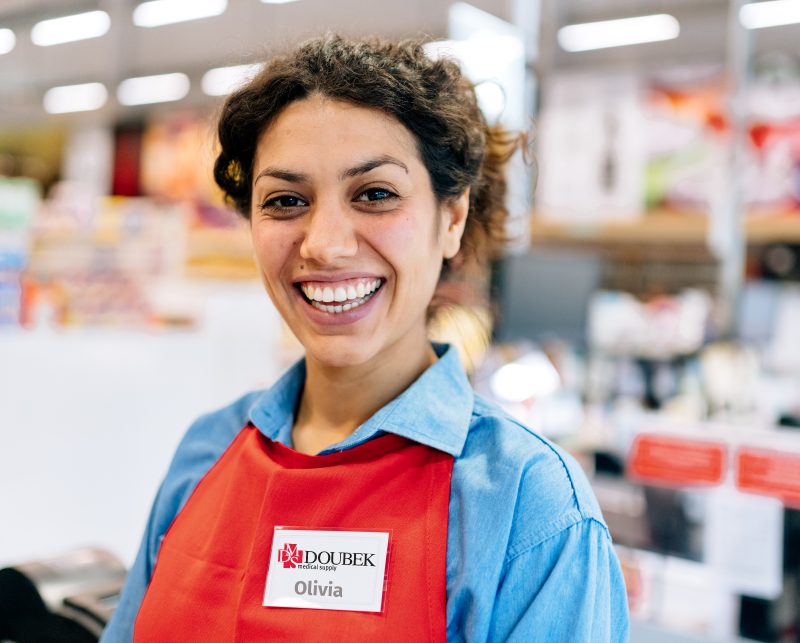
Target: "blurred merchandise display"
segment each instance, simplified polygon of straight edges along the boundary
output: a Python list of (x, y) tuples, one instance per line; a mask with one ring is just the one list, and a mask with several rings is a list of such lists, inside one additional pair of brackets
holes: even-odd
[[(730, 90), (720, 68), (698, 66), (651, 72), (647, 75), (560, 75), (548, 80), (539, 122), (539, 154), (541, 174), (537, 192), (537, 211), (544, 218), (578, 223), (636, 219), (650, 212), (708, 213), (726, 190), (724, 170), (731, 136), (728, 108)], [(799, 211), (800, 205), (800, 77), (796, 62), (777, 57), (762, 61), (751, 89), (747, 106), (748, 140), (746, 163), (742, 180), (745, 201), (753, 215)]]
[[(33, 207), (27, 216), (4, 214), (2, 239), (17, 239), (12, 245), (5, 241), (0, 260), (2, 316), (4, 322), (33, 328), (41, 325), (150, 327), (193, 324), (200, 310), (202, 294), (198, 280), (254, 279), (255, 273), (246, 227), (225, 209), (197, 202), (160, 200), (152, 198), (95, 197), (77, 183), (61, 183), (54, 186), (47, 201)], [(10, 179), (2, 185), (16, 185)]]
[(796, 641), (800, 620), (796, 589), (799, 581), (800, 439), (800, 366), (796, 328), (800, 328), (800, 308), (793, 244), (766, 246), (779, 249), (777, 260), (758, 247), (753, 255), (764, 262), (752, 264), (739, 304), (734, 335), (721, 335), (714, 326), (715, 299), (690, 264), (671, 282), (653, 267), (664, 256), (686, 253), (681, 244), (642, 247), (630, 240), (619, 252), (639, 253), (653, 273), (646, 281), (633, 264), (624, 267), (638, 286), (627, 293), (607, 286), (620, 281), (621, 260), (612, 271), (613, 255), (574, 247), (534, 247), (527, 254), (505, 260), (495, 280), (500, 317), (495, 332), (497, 340), (472, 378), (478, 392), (495, 400), (511, 414), (568, 449), (592, 475), (592, 483), (622, 561), (637, 640), (731, 640)]
[[(800, 496), (800, 434), (779, 427), (779, 417), (788, 406), (766, 408), (758, 393), (768, 377), (752, 347), (725, 342), (697, 345), (690, 354), (661, 355), (657, 358), (636, 356), (624, 342), (615, 355), (597, 355), (589, 343), (581, 346), (551, 339), (537, 345), (521, 342), (493, 346), (473, 378), (476, 389), (572, 452), (591, 475), (592, 483), (623, 564), (632, 616), (648, 626), (706, 639), (726, 641), (745, 635), (764, 641), (793, 641), (800, 615), (793, 591), (800, 579), (800, 560), (797, 555)], [(793, 390), (782, 402), (799, 403), (796, 372), (792, 380)]]

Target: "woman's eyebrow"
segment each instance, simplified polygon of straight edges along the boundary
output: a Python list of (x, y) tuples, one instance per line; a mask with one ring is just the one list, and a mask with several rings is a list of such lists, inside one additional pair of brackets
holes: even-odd
[[(342, 180), (365, 174), (381, 165), (390, 164), (396, 165), (408, 173), (408, 168), (404, 163), (397, 159), (388, 155), (382, 155), (367, 160), (355, 166), (344, 171), (340, 177)], [(307, 174), (270, 166), (262, 170), (255, 178), (254, 183), (263, 177), (268, 176), (293, 183), (307, 183), (311, 181)]]
[(305, 183), (309, 182), (309, 176), (305, 174), (274, 167), (267, 167), (258, 174), (254, 179), (254, 183), (264, 176), (269, 176), (289, 182), (294, 183)]
[(406, 165), (399, 160), (389, 155), (382, 155), (367, 160), (355, 166), (344, 171), (341, 176), (342, 180), (364, 174), (382, 165), (388, 164), (392, 164), (401, 168), (408, 174), (409, 171)]

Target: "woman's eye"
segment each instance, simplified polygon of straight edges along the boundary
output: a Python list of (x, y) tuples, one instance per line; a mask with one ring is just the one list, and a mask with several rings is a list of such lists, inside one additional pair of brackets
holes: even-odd
[(305, 206), (308, 204), (302, 199), (296, 195), (284, 194), (267, 199), (260, 206), (261, 210), (271, 210), (276, 211), (287, 210)]
[(380, 188), (371, 188), (366, 190), (365, 190), (358, 195), (355, 200), (361, 202), (370, 202), (383, 201), (397, 197), (396, 194), (388, 190)]

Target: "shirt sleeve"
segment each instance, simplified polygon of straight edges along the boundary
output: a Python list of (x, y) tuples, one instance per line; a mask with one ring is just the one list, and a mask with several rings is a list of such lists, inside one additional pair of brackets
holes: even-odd
[(504, 575), (498, 588), (489, 641), (561, 642), (588, 641), (595, 643), (628, 641), (628, 613), (626, 593), (621, 569), (605, 525), (592, 518), (585, 518), (539, 543), (516, 554), (506, 562)]
[(119, 602), (100, 639), (100, 643), (130, 643), (133, 638), (133, 626), (140, 606), (149, 583), (163, 532), (160, 517), (163, 508), (165, 496), (164, 483), (162, 485), (153, 504), (135, 561), (127, 575)]

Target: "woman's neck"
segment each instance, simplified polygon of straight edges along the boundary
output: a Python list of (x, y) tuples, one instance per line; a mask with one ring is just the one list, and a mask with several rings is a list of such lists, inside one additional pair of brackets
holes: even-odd
[(300, 399), (292, 432), (293, 447), (302, 453), (316, 454), (331, 445), (343, 440), (381, 408), (400, 394), (424, 372), (438, 358), (426, 339), (423, 345), (410, 356), (407, 347), (391, 347), (382, 355), (365, 364), (345, 367), (330, 367), (316, 361), (311, 356), (306, 356), (306, 380)]

